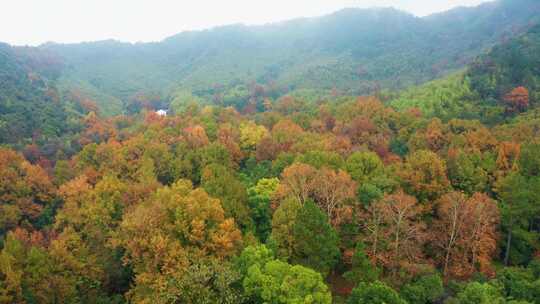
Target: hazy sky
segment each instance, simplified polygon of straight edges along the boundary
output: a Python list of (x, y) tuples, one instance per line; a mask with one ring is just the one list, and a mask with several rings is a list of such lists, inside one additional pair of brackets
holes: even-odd
[(18, 45), (35, 45), (49, 41), (62, 42), (75, 42), (114, 39), (133, 42), (142, 41), (157, 41), (182, 31), (205, 28), (234, 23), (261, 24), (299, 17), (308, 17), (326, 14), (347, 7), (384, 7), (391, 6), (405, 10), (419, 16), (423, 16), (435, 12), (443, 11), (456, 6), (473, 6), (487, 0), (263, 0), (149, 0), (4, 0), (0, 14), (0, 41)]

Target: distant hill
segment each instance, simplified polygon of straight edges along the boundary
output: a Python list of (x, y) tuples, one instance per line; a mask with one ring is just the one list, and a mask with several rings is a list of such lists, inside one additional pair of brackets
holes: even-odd
[[(535, 0), (501, 0), (470, 8), (459, 8), (421, 18), (390, 8), (368, 9), (346, 9), (323, 17), (299, 19), (260, 26), (230, 25), (202, 31), (183, 32), (157, 43), (122, 43), (115, 40), (75, 44), (45, 44), (37, 48), (21, 48), (2, 45), (3, 56), (0, 60), (7, 67), (3, 70), (4, 96), (0, 103), (4, 115), (23, 115), (5, 100), (13, 100), (13, 84), (4, 79), (9, 74), (17, 75), (17, 86), (27, 86), (29, 79), (24, 80), (30, 70), (50, 88), (57, 89), (61, 100), (75, 92), (97, 102), (102, 114), (109, 115), (135, 111), (150, 97), (152, 104), (166, 105), (170, 102), (177, 104), (192, 100), (200, 102), (216, 102), (242, 109), (252, 105), (261, 108), (264, 98), (278, 98), (288, 93), (315, 98), (331, 92), (348, 95), (372, 93), (381, 89), (400, 89), (421, 84), (459, 70), (496, 44), (522, 33), (540, 20), (540, 2)], [(35, 82), (26, 93), (37, 97), (45, 88), (37, 89)], [(32, 107), (24, 104), (34, 111), (46, 111), (47, 107)], [(15, 55), (19, 56), (18, 61), (10, 60)], [(48, 98), (38, 98), (42, 103)], [(9, 134), (4, 123), (4, 133)], [(21, 100), (32, 98), (25, 96)]]
[(7, 144), (16, 144), (23, 143), (26, 139), (29, 143), (32, 137), (36, 139), (43, 137), (56, 137), (66, 132), (67, 127), (66, 123), (67, 115), (63, 104), (56, 88), (51, 84), (50, 79), (54, 79), (60, 71), (59, 66), (46, 59), (53, 59), (41, 52), (36, 56), (35, 49), (19, 48), (13, 48), (5, 44), (0, 44), (0, 143)]
[[(524, 33), (508, 39), (501, 43), (494, 46), (489, 52), (478, 57), (459, 73), (418, 86), (409, 88), (401, 92), (395, 97), (391, 98), (390, 104), (394, 107), (402, 110), (415, 107), (421, 109), (425, 115), (438, 117), (447, 120), (454, 118), (478, 119), (490, 124), (495, 124), (507, 119), (512, 119), (517, 114), (528, 110), (535, 114), (540, 104), (540, 23)], [(528, 106), (518, 111), (509, 111), (508, 106), (505, 102), (505, 97), (518, 87), (525, 88), (528, 93)]]
[(496, 43), (521, 32), (540, 18), (540, 2), (533, 0), (501, 0), (470, 8), (459, 8), (422, 18), (393, 9), (346, 9), (323, 17), (300, 19), (261, 26), (230, 25), (203, 31), (184, 32), (157, 43), (143, 43), (133, 44), (110, 41), (75, 44), (46, 44), (39, 48), (58, 54), (66, 63), (59, 81), (61, 89), (79, 88), (100, 100), (104, 112), (117, 113), (137, 92), (156, 92), (164, 96), (174, 95), (174, 91), (190, 91), (196, 96), (208, 99), (223, 98), (225, 103), (237, 104), (239, 99), (248, 100), (253, 95), (250, 91), (254, 83), (266, 85), (266, 95), (277, 96), (293, 90), (329, 90), (334, 88), (345, 94), (369, 93), (378, 88), (402, 88), (423, 83), (445, 75), (462, 67)]

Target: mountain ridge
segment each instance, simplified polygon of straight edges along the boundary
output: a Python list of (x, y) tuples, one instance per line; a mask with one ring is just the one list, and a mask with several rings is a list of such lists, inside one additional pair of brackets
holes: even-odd
[(36, 48), (57, 55), (64, 64), (57, 82), (62, 92), (77, 90), (97, 101), (104, 114), (117, 115), (130, 104), (132, 97), (141, 92), (155, 92), (171, 102), (180, 95), (193, 95), (203, 100), (222, 98), (225, 105), (243, 105), (252, 98), (251, 87), (255, 84), (264, 86), (268, 97), (276, 98), (291, 92), (307, 90), (312, 97), (334, 89), (345, 95), (369, 94), (381, 88), (400, 89), (419, 84), (447, 75), (461, 68), (494, 45), (507, 37), (523, 32), (540, 19), (540, 3), (532, 0), (501, 0), (482, 4), (476, 7), (456, 8), (446, 12), (420, 17), (392, 8), (359, 9), (348, 8), (321, 17), (301, 18), (264, 25), (251, 26), (240, 24), (227, 25), (205, 30), (182, 32), (158, 42), (142, 43), (131, 43), (109, 40), (76, 44), (44, 44)]

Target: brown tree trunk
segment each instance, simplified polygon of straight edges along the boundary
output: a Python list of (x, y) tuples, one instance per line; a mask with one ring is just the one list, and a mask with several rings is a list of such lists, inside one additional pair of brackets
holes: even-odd
[(504, 263), (505, 266), (508, 266), (509, 262), (510, 249), (512, 238), (512, 234), (513, 220), (511, 217), (510, 221), (510, 225), (508, 230), (506, 246), (505, 252)]

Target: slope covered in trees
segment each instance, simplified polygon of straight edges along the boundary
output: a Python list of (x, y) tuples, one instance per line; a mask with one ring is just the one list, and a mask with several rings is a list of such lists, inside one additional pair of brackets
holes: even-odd
[(388, 97), (390, 105), (399, 110), (418, 108), (426, 115), (448, 120), (455, 118), (477, 119), (492, 125), (516, 117), (517, 114), (529, 111), (531, 119), (537, 111), (540, 94), (540, 25), (535, 25), (523, 34), (513, 37), (502, 43), (495, 46), (487, 53), (475, 59), (465, 70), (444, 78), (433, 81), (417, 87), (411, 87), (395, 95), (390, 93)]
[(113, 41), (64, 45), (58, 44), (47, 44), (40, 47), (57, 54), (65, 60), (66, 66), (59, 81), (60, 88), (81, 90), (100, 102), (100, 107), (116, 115), (140, 93), (161, 95), (161, 99), (171, 101), (193, 95), (207, 101), (218, 100), (226, 105), (244, 106), (249, 100), (264, 97), (276, 98), (292, 91), (298, 91), (318, 96), (335, 88), (340, 93), (350, 95), (371, 93), (381, 88), (402, 88), (426, 82), (461, 68), (479, 54), (499, 41), (522, 31), (540, 16), (540, 4), (534, 0), (500, 0), (472, 8), (459, 8), (443, 13), (421, 18), (393, 9), (348, 9), (323, 17), (296, 20), (261, 26), (232, 25), (204, 31), (182, 33), (159, 42), (130, 44)]
[(54, 86), (50, 86), (48, 81), (38, 73), (33, 65), (38, 62), (32, 62), (31, 54), (22, 49), (18, 50), (4, 44), (0, 44), (0, 142), (4, 144), (11, 144), (20, 142), (21, 138), (26, 139), (33, 137), (57, 137), (67, 130), (66, 120), (67, 116), (57, 90)]
[(495, 46), (487, 55), (482, 56), (473, 63), (467, 75), (470, 80), (472, 88), (479, 93), (480, 97), (488, 102), (504, 101), (509, 112), (522, 112), (537, 105), (540, 97), (540, 24), (530, 29), (527, 33), (511, 39), (503, 44)]

